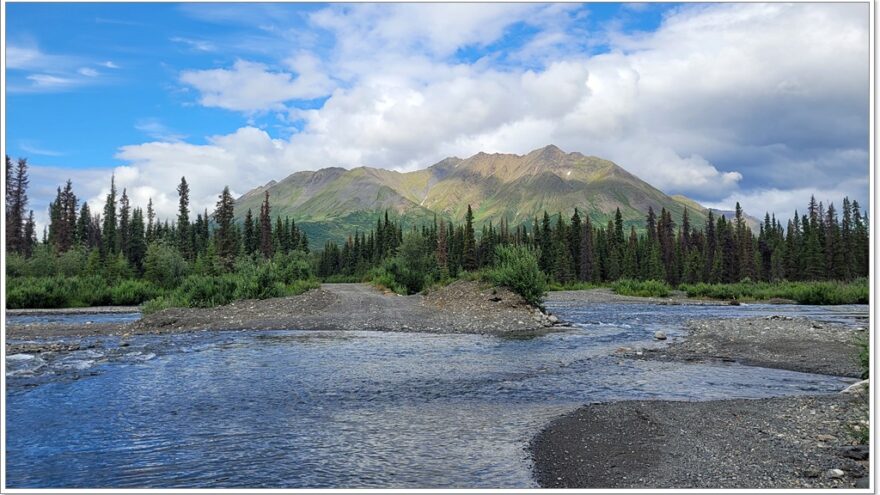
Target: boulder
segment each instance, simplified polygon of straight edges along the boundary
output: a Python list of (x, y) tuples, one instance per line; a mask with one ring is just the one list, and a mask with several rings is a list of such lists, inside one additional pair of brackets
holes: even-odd
[(667, 339), (667, 335), (662, 331), (656, 331), (654, 334), (654, 338), (657, 340), (665, 340)]

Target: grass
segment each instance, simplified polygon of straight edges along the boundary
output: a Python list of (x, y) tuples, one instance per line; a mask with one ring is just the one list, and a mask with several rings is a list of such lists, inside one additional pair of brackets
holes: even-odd
[(860, 351), (858, 357), (860, 368), (862, 372), (861, 377), (863, 379), (868, 379), (870, 371), (870, 360), (869, 337), (864, 335), (857, 343)]
[(611, 286), (615, 293), (626, 296), (649, 297), (665, 297), (669, 295), (671, 289), (667, 283), (661, 281), (651, 280), (640, 281), (636, 280), (625, 280), (614, 282)]
[(688, 297), (697, 297), (730, 300), (764, 300), (777, 298), (793, 300), (800, 304), (823, 305), (856, 304), (867, 304), (869, 300), (869, 290), (867, 279), (860, 279), (850, 282), (828, 281), (806, 282), (755, 282), (747, 281), (731, 284), (682, 284), (679, 288), (687, 293)]

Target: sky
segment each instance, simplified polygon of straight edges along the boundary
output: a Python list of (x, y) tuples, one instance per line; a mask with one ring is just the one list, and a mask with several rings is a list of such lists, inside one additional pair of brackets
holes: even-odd
[(225, 185), (237, 194), (300, 170), (364, 165), (405, 171), (423, 168), (450, 156), (467, 157), (481, 151), (523, 154), (549, 144), (611, 160), (668, 194), (684, 194), (707, 206), (730, 209), (738, 200), (752, 216), (771, 211), (787, 218), (810, 198), (838, 203), (845, 195), (869, 206), (869, 4), (633, 4), (406, 4), (6, 3), (6, 154), (28, 158), (31, 168), (30, 206), (41, 224), (57, 187), (70, 178), (77, 194), (95, 210), (102, 207), (112, 173), (137, 206), (152, 198), (160, 216), (174, 217), (177, 203), (176, 185), (185, 174), (190, 185), (193, 210), (212, 209)]

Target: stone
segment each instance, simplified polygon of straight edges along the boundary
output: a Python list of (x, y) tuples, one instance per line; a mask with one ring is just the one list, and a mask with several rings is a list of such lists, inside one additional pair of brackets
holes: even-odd
[(554, 315), (549, 315), (548, 320), (551, 322), (549, 323), (555, 324), (559, 322), (559, 319)]
[(667, 335), (662, 331), (656, 331), (654, 334), (654, 338), (657, 340), (665, 340), (667, 339)]
[(817, 435), (816, 439), (822, 442), (833, 442), (837, 440), (837, 438), (831, 435), (823, 434), (819, 434), (821, 435)]
[(835, 468), (827, 471), (827, 476), (831, 478), (838, 479), (843, 477), (845, 473), (840, 469)]
[(850, 446), (844, 447), (840, 449), (840, 454), (844, 457), (856, 460), (867, 460), (869, 457), (869, 449), (868, 445), (857, 445), (855, 446)]
[(854, 394), (861, 393), (868, 388), (869, 384), (869, 380), (867, 379), (850, 385), (840, 392), (842, 393), (849, 394)]

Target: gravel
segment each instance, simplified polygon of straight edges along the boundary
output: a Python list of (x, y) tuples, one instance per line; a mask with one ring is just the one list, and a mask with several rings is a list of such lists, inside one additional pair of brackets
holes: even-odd
[[(587, 405), (552, 422), (532, 440), (530, 447), (535, 465), (535, 475), (540, 485), (549, 488), (794, 488), (866, 487), (869, 463), (867, 446), (856, 446), (855, 431), (868, 428), (867, 393), (746, 400), (742, 399), (700, 402), (653, 401), (629, 401)], [(685, 361), (724, 360), (765, 367), (851, 377), (860, 377), (857, 341), (867, 336), (867, 330), (785, 316), (689, 321), (687, 336), (659, 349), (627, 350), (623, 353), (634, 359), (665, 359)]]
[(692, 361), (718, 360), (739, 362), (743, 364), (836, 376), (860, 377), (861, 371), (858, 360), (859, 349), (856, 342), (867, 337), (867, 330), (857, 330), (840, 324), (818, 323), (806, 318), (782, 316), (690, 321), (687, 326), (688, 336), (663, 348), (645, 350), (640, 359), (662, 359)]
[(748, 400), (741, 399), (703, 402), (628, 401), (589, 405), (554, 421), (533, 439), (530, 446), (535, 464), (535, 475), (542, 488), (808, 488), (853, 487), (868, 475), (867, 448), (852, 446), (854, 428), (867, 428), (868, 409), (866, 396), (827, 395)]
[(401, 296), (390, 292), (383, 292), (368, 284), (327, 284), (297, 296), (260, 300), (245, 300), (214, 308), (171, 308), (145, 316), (140, 320), (126, 324), (101, 324), (89, 325), (65, 324), (9, 325), (6, 336), (20, 339), (31, 338), (99, 335), (122, 335), (220, 330), (295, 329), (308, 330), (360, 330), (507, 335), (519, 337), (544, 333), (565, 325), (528, 304), (518, 295), (506, 289), (488, 287), (477, 282), (459, 281), (424, 295)]

